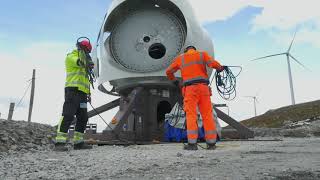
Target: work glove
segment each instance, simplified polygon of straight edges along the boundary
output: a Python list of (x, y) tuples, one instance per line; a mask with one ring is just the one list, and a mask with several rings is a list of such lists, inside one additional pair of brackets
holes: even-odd
[(94, 67), (94, 64), (90, 55), (91, 54), (86, 53), (86, 58), (87, 66), (91, 69), (95, 68)]
[(225, 68), (227, 66), (221, 66), (221, 68), (219, 69), (217, 69), (217, 73), (218, 73), (222, 72)]
[(80, 66), (84, 67), (82, 66), (84, 66), (84, 62), (80, 60), (80, 57), (77, 61), (77, 65)]
[(91, 61), (88, 62), (88, 67), (92, 70), (94, 67), (94, 63)]
[(222, 73), (221, 72), (228, 69), (228, 66), (221, 66), (221, 68), (217, 70), (218, 73)]
[(89, 93), (87, 96), (87, 102), (91, 103), (91, 95)]

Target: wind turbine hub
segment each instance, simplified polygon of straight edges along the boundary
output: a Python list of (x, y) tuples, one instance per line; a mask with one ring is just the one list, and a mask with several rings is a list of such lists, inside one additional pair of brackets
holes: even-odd
[(185, 42), (186, 34), (184, 27), (178, 18), (170, 12), (164, 9), (143, 9), (141, 10), (132, 12), (116, 25), (111, 34), (110, 49), (115, 61), (121, 65), (126, 70), (144, 73), (158, 71), (167, 68), (174, 58), (181, 50)]

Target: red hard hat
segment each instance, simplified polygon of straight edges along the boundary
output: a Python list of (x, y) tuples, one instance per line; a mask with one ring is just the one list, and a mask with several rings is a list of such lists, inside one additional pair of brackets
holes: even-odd
[(80, 42), (80, 46), (86, 48), (90, 53), (92, 49), (92, 46), (88, 40), (83, 40)]

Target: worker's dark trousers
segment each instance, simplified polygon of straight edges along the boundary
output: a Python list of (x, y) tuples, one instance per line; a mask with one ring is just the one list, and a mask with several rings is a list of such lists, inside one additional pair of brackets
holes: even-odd
[(77, 120), (76, 122), (75, 131), (82, 133), (84, 133), (88, 120), (87, 105), (87, 94), (83, 92), (78, 90), (78, 88), (72, 87), (66, 87), (65, 90), (65, 101), (63, 107), (63, 112), (62, 114), (63, 118), (60, 125), (60, 132), (67, 133), (70, 126), (74, 119), (75, 115)]

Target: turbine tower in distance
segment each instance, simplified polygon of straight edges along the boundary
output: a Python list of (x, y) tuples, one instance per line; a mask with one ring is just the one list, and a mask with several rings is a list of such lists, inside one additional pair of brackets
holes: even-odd
[(254, 107), (255, 116), (257, 116), (257, 111), (256, 104), (258, 101), (258, 100), (257, 96), (243, 96), (247, 98), (252, 98), (253, 99)]
[(287, 59), (288, 71), (289, 76), (289, 80), (291, 96), (292, 105), (296, 104), (295, 103), (295, 100), (293, 84), (291, 68), (290, 60), (292, 60), (294, 61), (306, 69), (309, 70), (306, 66), (303, 65), (303, 64), (290, 54), (290, 51), (291, 49), (296, 36), (296, 31), (294, 35), (294, 36), (288, 49), (286, 52), (277, 54), (270, 55), (258, 58), (251, 60), (254, 61), (259, 60), (275, 56), (286, 55)]

